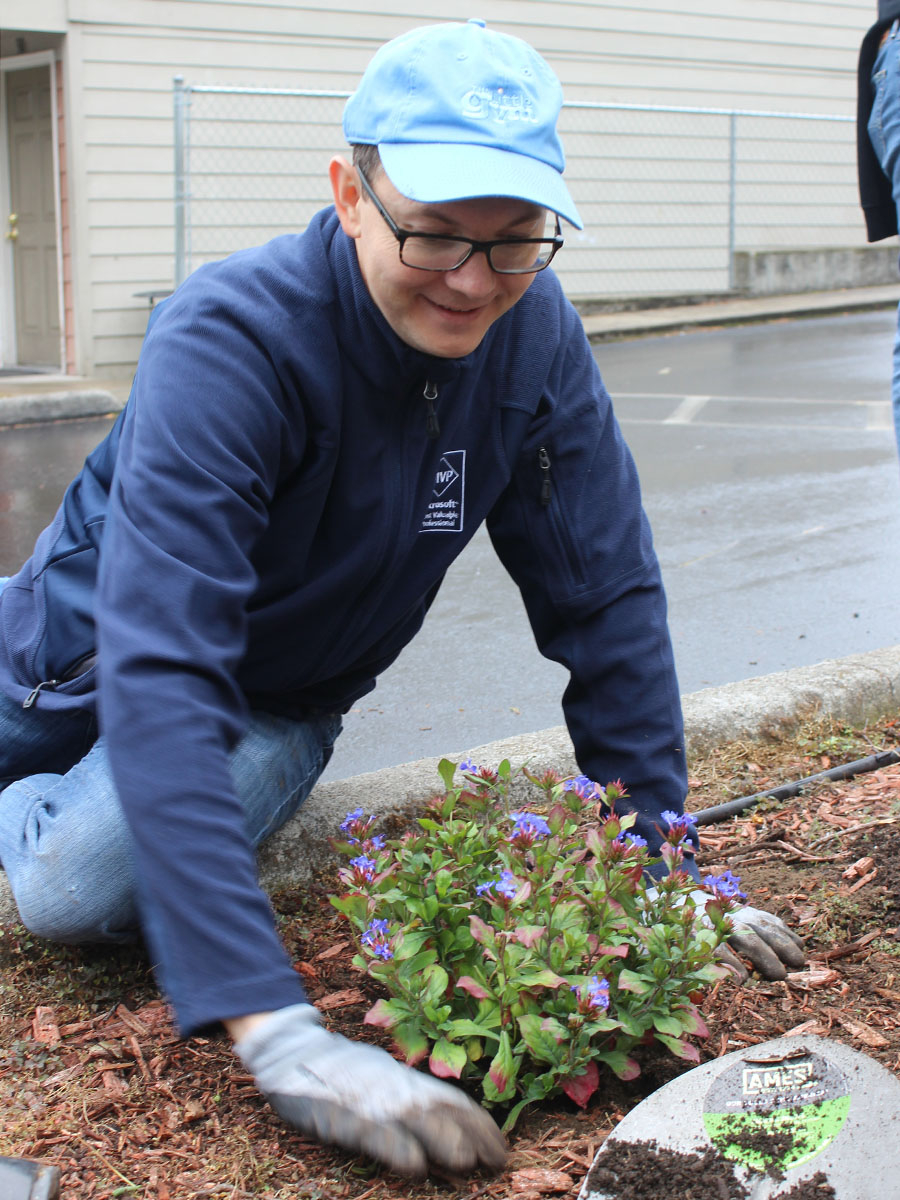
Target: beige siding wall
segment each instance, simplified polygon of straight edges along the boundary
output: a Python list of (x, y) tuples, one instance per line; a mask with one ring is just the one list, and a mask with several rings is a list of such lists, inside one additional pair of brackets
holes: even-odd
[[(69, 0), (65, 58), (67, 121), (81, 368), (112, 376), (128, 372), (136, 360), (148, 307), (134, 292), (170, 285), (173, 275), (172, 77), (181, 73), (187, 82), (273, 87), (350, 88), (378, 43), (419, 23), (466, 17), (474, 9), (492, 25), (530, 40), (548, 57), (562, 79), (568, 98), (631, 103), (736, 107), (851, 114), (854, 106), (856, 49), (874, 14), (875, 0), (640, 0), (634, 3), (593, 0), (482, 0), (476, 5), (395, 2), (388, 12), (327, 1), (314, 6), (253, 0)], [(42, 0), (8, 0), (17, 20), (34, 25)], [(847, 210), (848, 244), (861, 242), (860, 224)]]

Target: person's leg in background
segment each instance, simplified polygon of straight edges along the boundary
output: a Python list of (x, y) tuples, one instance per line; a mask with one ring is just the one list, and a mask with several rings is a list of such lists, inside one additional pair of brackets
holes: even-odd
[[(874, 64), (872, 79), (875, 96), (868, 127), (869, 137), (883, 169), (891, 182), (894, 200), (900, 215), (900, 21), (895, 21), (885, 37)], [(898, 324), (894, 345), (891, 399), (897, 446), (900, 454), (900, 310), (898, 310)]]

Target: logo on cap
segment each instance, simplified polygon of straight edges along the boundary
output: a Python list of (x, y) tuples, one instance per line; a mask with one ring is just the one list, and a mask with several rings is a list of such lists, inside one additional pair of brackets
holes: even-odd
[(490, 88), (484, 87), (475, 87), (466, 92), (462, 102), (461, 115), (465, 118), (475, 120), (492, 120), (500, 124), (511, 122), (525, 122), (537, 124), (538, 118), (532, 101), (520, 92), (507, 93), (503, 87)]

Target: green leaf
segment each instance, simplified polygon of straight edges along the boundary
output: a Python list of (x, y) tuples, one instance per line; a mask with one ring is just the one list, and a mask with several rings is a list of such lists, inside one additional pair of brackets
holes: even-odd
[(430, 936), (430, 930), (404, 930), (394, 941), (393, 952), (395, 961), (400, 962), (407, 960), (416, 955)]
[(659, 1015), (654, 1017), (653, 1021), (654, 1029), (659, 1033), (669, 1035), (677, 1038), (683, 1031), (681, 1022), (674, 1016)]
[(464, 1018), (457, 1018), (446, 1023), (446, 1033), (453, 1037), (487, 1037), (499, 1042), (499, 1033), (485, 1024), (477, 1022)]
[(435, 1044), (429, 1058), (429, 1067), (433, 1075), (443, 1078), (459, 1078), (468, 1060), (468, 1056), (464, 1047), (452, 1044), (445, 1038), (440, 1038)]
[(481, 918), (474, 914), (470, 914), (469, 919), (469, 927), (473, 938), (487, 949), (495, 950), (496, 944), (496, 932), (493, 927), (484, 922)]
[(619, 990), (633, 993), (637, 995), (644, 995), (649, 989), (650, 985), (642, 976), (629, 969), (625, 968), (619, 974), (616, 981)]
[(684, 1039), (672, 1037), (657, 1032), (656, 1038), (678, 1057), (687, 1061), (699, 1063), (700, 1057), (697, 1047)]
[(447, 758), (443, 758), (438, 765), (438, 772), (448, 792), (453, 788), (454, 777), (457, 769), (457, 765)]
[(546, 987), (557, 989), (565, 985), (565, 979), (548, 968), (535, 971), (523, 970), (518, 974), (516, 981), (520, 987), (527, 990), (536, 987)]
[(447, 971), (437, 963), (433, 963), (423, 971), (423, 977), (426, 985), (420, 994), (420, 999), (423, 1004), (437, 1005), (446, 995), (449, 982), (449, 977)]
[(630, 1081), (638, 1077), (641, 1073), (639, 1064), (621, 1051), (598, 1052), (595, 1056), (597, 1059), (606, 1063), (622, 1081)]
[(428, 1054), (430, 1041), (414, 1019), (395, 1026), (391, 1032), (393, 1040), (404, 1055), (407, 1065), (412, 1066), (416, 1065)]
[(409, 1006), (403, 1000), (391, 1000), (379, 999), (365, 1015), (363, 1023), (391, 1030), (398, 1024), (412, 1016)]
[(513, 1055), (509, 1035), (505, 1030), (500, 1034), (500, 1044), (497, 1053), (492, 1061), (483, 1086), (486, 1099), (492, 1102), (501, 1102), (511, 1098), (515, 1094), (516, 1086), (517, 1064)]
[(547, 932), (547, 925), (524, 925), (516, 928), (512, 933), (512, 937), (527, 948), (532, 948)]
[(456, 987), (480, 1000), (493, 998), (493, 994), (485, 985), (469, 975), (463, 975), (456, 982)]
[[(545, 1028), (545, 1024), (541, 1017), (535, 1014), (526, 1014), (518, 1017), (518, 1025), (525, 1043), (533, 1059), (539, 1062), (557, 1066), (562, 1060), (565, 1051), (560, 1049), (563, 1038), (554, 1035), (556, 1031), (552, 1028)], [(555, 1021), (554, 1023), (564, 1036), (565, 1032)]]
[[(420, 952), (405, 960), (401, 960), (391, 973), (406, 981), (412, 980), (421, 974), (428, 966), (436, 961), (438, 952), (434, 949), (421, 950)], [(389, 962), (384, 965), (390, 968), (395, 965)]]

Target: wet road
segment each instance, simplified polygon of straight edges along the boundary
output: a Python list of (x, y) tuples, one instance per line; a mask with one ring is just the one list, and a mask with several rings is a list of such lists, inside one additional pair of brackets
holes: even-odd
[[(669, 596), (670, 622), (683, 692), (900, 642), (900, 481), (888, 397), (894, 313), (879, 312), (695, 332), (598, 345), (595, 353), (638, 466)], [(497, 562), (483, 530), (453, 567), (420, 635), (349, 716), (327, 777), (336, 778), (428, 755), (465, 750), (489, 740), (559, 724), (566, 671), (537, 654), (518, 593)], [(18, 566), (84, 455), (103, 434), (109, 423), (93, 420), (0, 432), (0, 575)]]

